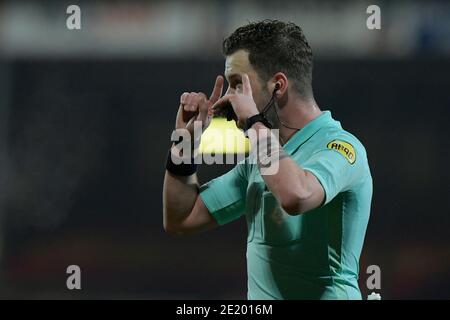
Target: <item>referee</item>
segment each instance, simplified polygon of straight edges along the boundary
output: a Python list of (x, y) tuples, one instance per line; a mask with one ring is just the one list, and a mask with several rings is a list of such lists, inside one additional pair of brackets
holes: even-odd
[(359, 259), (369, 218), (372, 194), (372, 179), (364, 146), (355, 136), (344, 130), (340, 123), (334, 119), (330, 111), (321, 111), (314, 98), (312, 87), (312, 51), (301, 29), (295, 24), (272, 20), (265, 20), (240, 27), (223, 42), (223, 52), (226, 58), (225, 77), (228, 83), (227, 92), (222, 96), (223, 78), (218, 75), (211, 97), (201, 93), (183, 93), (175, 125), (177, 129), (187, 129), (192, 135), (194, 120), (201, 121), (205, 129), (214, 114), (227, 114), (235, 119), (241, 130), (257, 132), (250, 144), (255, 146), (271, 136), (275, 129), (279, 130), (279, 140), (271, 144), (270, 153), (277, 155), (278, 161), (273, 161), (278, 167), (276, 173), (264, 174), (261, 162), (250, 162), (248, 157), (227, 173), (199, 187), (195, 164), (176, 164), (171, 154), (180, 154), (176, 144), (172, 148), (167, 161), (163, 192), (164, 212), (164, 227), (167, 232), (179, 235), (187, 235), (211, 229), (245, 216), (248, 225), (247, 248), (248, 299), (362, 299), (358, 285)]

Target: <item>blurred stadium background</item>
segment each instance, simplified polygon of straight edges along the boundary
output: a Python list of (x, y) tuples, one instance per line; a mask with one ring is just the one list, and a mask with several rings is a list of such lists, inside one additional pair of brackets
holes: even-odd
[[(329, 110), (363, 141), (368, 151), (375, 186), (371, 218), (361, 261), (360, 286), (366, 297), (366, 266), (374, 264), (381, 267), (381, 294), (384, 299), (450, 299), (450, 208), (447, 197), (449, 193), (450, 39), (450, 3), (445, 1), (208, 1), (49, 1), (43, 2), (1, 1), (0, 9), (0, 298), (246, 298), (245, 221), (240, 221), (215, 231), (188, 238), (175, 238), (165, 234), (162, 228), (162, 185), (164, 163), (180, 95), (184, 91), (210, 91), (216, 75), (223, 72), (222, 39), (237, 27), (249, 21), (271, 18), (292, 21), (303, 27), (315, 57), (314, 88), (319, 105)], [(82, 30), (70, 32), (66, 27), (66, 7), (75, 3), (82, 8)], [(73, 263), (82, 268), (82, 291), (69, 291), (66, 287), (66, 267)], [(368, 30), (366, 9), (371, 3), (381, 6), (382, 30)], [(228, 170), (226, 166), (203, 166), (199, 173), (203, 182)]]

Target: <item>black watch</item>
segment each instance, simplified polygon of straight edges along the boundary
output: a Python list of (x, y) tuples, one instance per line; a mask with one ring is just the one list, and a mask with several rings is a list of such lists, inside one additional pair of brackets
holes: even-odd
[(254, 123), (260, 122), (264, 124), (267, 128), (271, 129), (272, 127), (271, 123), (270, 123), (264, 115), (265, 114), (260, 113), (250, 117), (246, 120), (245, 128), (245, 132), (252, 127)]

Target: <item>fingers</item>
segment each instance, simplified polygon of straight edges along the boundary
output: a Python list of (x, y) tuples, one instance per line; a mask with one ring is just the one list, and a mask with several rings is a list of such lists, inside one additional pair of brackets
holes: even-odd
[(197, 98), (197, 94), (193, 92), (192, 92), (187, 96), (185, 104), (185, 111), (194, 112), (197, 110), (197, 106), (196, 104)]
[(200, 115), (198, 120), (205, 121), (207, 117), (209, 109), (209, 105), (207, 102), (207, 98), (205, 94), (201, 93), (198, 94), (198, 99), (199, 113)]
[(226, 94), (221, 98), (216, 101), (212, 107), (212, 109), (214, 112), (220, 110), (220, 108), (227, 104), (233, 96), (233, 94)]
[(249, 78), (247, 74), (245, 73), (243, 74), (242, 75), (243, 93), (245, 95), (253, 96), (252, 95), (252, 91)]
[[(183, 109), (188, 112), (197, 112), (199, 103), (201, 100), (206, 100), (206, 96), (202, 93), (186, 92), (181, 95), (180, 100), (180, 104), (183, 105)], [(214, 104), (221, 97), (223, 89), (224, 82), (224, 78), (219, 75), (216, 80), (213, 90), (209, 99), (210, 105)]]
[(216, 103), (219, 98), (221, 97), (223, 89), (224, 81), (224, 79), (221, 75), (217, 76), (215, 84), (213, 90), (209, 99), (212, 104)]
[(191, 93), (185, 92), (180, 96), (180, 107), (183, 113), (183, 120), (186, 122), (193, 118), (194, 116), (198, 115), (195, 119), (203, 121), (206, 121), (209, 115), (213, 114), (213, 111), (209, 109), (213, 105), (218, 101), (222, 94), (224, 83), (224, 78), (219, 75), (216, 79), (214, 87), (209, 100), (207, 98), (205, 94), (201, 93), (189, 92)]
[(183, 107), (184, 111), (189, 112), (195, 112), (198, 110), (198, 106), (199, 102), (202, 98), (201, 94), (193, 92), (189, 93), (186, 92), (181, 95), (180, 99), (180, 103)]
[(180, 109), (182, 113), (182, 118), (183, 122), (187, 123), (190, 119), (194, 118), (199, 112), (199, 104), (202, 97), (200, 94), (192, 92), (190, 93), (186, 92), (181, 95), (180, 100)]
[(180, 104), (182, 105), (186, 105), (186, 100), (189, 95), (189, 93), (185, 92), (180, 96)]
[(185, 92), (181, 95), (180, 100), (180, 105), (184, 111), (189, 111), (190, 109), (190, 104), (189, 106), (190, 100), (190, 93), (186, 92)]

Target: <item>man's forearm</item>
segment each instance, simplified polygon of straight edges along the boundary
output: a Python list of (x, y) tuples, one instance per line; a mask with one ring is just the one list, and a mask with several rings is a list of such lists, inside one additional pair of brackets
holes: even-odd
[[(276, 157), (271, 157), (271, 166), (277, 166), (277, 170), (271, 170), (270, 174), (264, 174), (264, 170), (268, 171), (269, 167), (264, 167), (263, 164), (259, 164), (262, 176), (267, 186), (280, 203), (283, 208), (289, 213), (294, 213), (296, 214), (304, 212), (309, 207), (302, 207), (303, 204), (307, 203), (309, 198), (313, 195), (313, 189), (311, 186), (311, 177), (308, 177), (309, 173), (304, 170), (292, 159), (285, 153), (278, 141), (274, 137), (270, 137), (271, 131), (261, 123), (257, 123), (251, 128), (257, 131), (256, 138), (260, 141), (271, 138), (271, 152), (275, 153)], [(258, 153), (264, 154), (268, 150), (258, 150)], [(255, 145), (256, 141), (252, 141), (252, 146)]]
[(175, 176), (166, 170), (163, 189), (163, 216), (165, 228), (170, 228), (170, 226), (176, 225), (182, 222), (190, 213), (194, 205), (198, 195), (199, 186), (197, 176), (196, 174), (184, 177), (182, 176)]
[[(175, 174), (166, 170), (163, 189), (163, 204), (164, 226), (166, 227), (175, 226), (181, 223), (190, 213), (198, 196), (199, 186), (196, 172), (189, 175), (181, 175)], [(170, 158), (174, 155), (179, 156), (181, 155), (180, 149), (177, 146), (173, 145), (171, 149)], [(168, 161), (168, 163), (172, 163), (172, 161)]]

